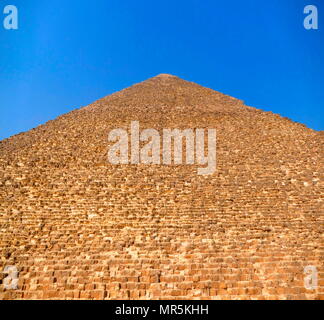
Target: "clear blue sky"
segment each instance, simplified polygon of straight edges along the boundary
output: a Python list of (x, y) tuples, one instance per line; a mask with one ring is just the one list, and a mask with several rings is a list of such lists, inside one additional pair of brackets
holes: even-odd
[[(324, 0), (273, 0), (269, 1), (251, 0), (131, 0), (57, 0), (53, 1), (35, 0), (0, 0), (0, 139), (28, 130), (71, 110), (84, 106), (104, 96), (161, 73), (170, 73), (244, 100), (246, 104), (283, 115), (317, 130), (324, 130)], [(16, 5), (19, 10), (19, 31), (9, 31), (2, 27), (3, 9), (6, 4)], [(319, 12), (319, 30), (306, 30), (303, 26), (304, 15), (303, 10), (307, 4), (316, 4)]]

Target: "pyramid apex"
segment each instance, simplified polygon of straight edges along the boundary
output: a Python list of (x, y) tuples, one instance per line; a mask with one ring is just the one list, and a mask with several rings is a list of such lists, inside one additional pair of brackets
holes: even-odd
[(162, 73), (160, 74), (159, 74), (155, 77), (162, 78), (178, 78), (175, 76), (170, 74)]

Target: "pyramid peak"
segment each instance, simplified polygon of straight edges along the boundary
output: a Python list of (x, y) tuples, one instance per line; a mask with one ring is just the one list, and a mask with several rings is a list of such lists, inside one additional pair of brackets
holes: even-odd
[(162, 73), (160, 74), (159, 74), (154, 78), (178, 78), (175, 76), (170, 74)]

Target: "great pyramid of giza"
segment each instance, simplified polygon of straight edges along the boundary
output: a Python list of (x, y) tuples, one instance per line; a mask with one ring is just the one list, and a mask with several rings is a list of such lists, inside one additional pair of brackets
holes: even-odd
[[(162, 74), (97, 101), (90, 105), (61, 116), (43, 125), (0, 142), (0, 272), (8, 266), (17, 267), (18, 288), (5, 289), (5, 272), (0, 275), (0, 299), (272, 299), (323, 299), (323, 206), (323, 132), (317, 132), (281, 116), (244, 105), (242, 101), (171, 75)], [(197, 175), (197, 165), (112, 165), (107, 161), (108, 133), (115, 128), (129, 129), (130, 121), (139, 121), (142, 129), (151, 128), (160, 131), (164, 128), (213, 128), (217, 130), (217, 171), (210, 175)], [(318, 287), (305, 288), (305, 266), (314, 266), (318, 272)]]

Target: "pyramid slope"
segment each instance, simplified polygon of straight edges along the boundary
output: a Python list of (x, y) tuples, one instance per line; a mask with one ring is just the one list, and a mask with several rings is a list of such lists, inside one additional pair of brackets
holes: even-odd
[[(45, 299), (55, 298), (130, 299), (194, 299), (272, 299), (321, 299), (321, 288), (307, 291), (304, 286), (304, 266), (313, 265), (320, 271), (323, 267), (321, 234), (323, 187), (322, 181), (323, 133), (314, 131), (277, 115), (246, 106), (239, 100), (170, 75), (160, 75), (99, 100), (84, 108), (71, 112), (30, 131), (0, 142), (0, 270), (9, 265), (16, 265), (20, 270), (19, 289), (8, 291), (0, 283), (0, 298)], [(139, 120), (142, 128), (217, 128), (217, 171), (210, 177), (197, 176), (196, 166), (147, 166), (143, 165), (113, 166), (107, 162), (108, 134), (111, 129), (128, 128), (132, 120)]]

